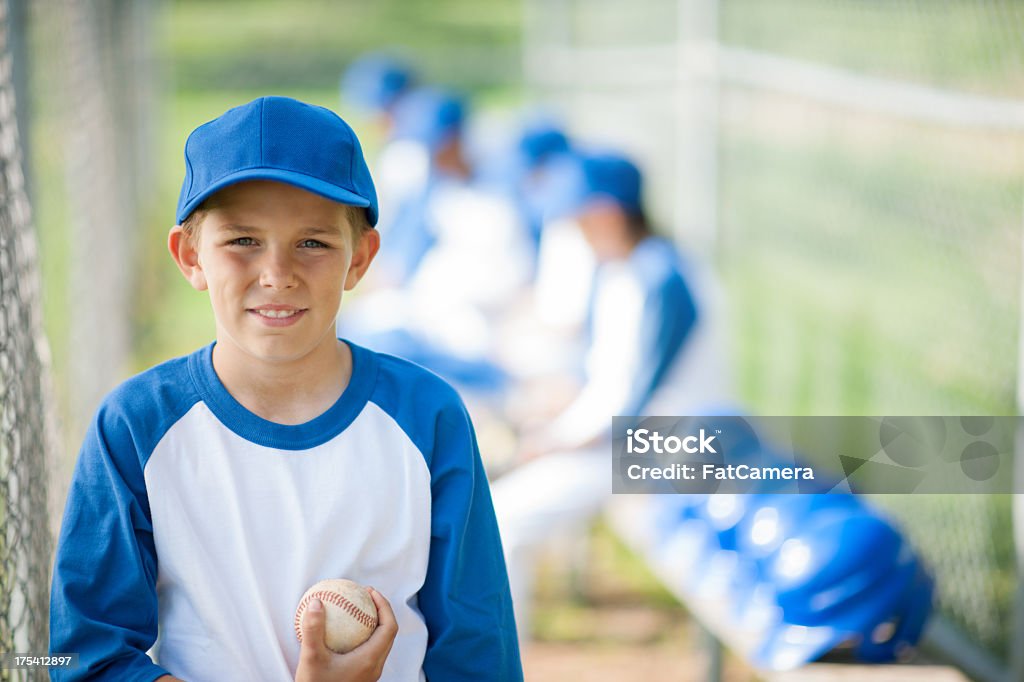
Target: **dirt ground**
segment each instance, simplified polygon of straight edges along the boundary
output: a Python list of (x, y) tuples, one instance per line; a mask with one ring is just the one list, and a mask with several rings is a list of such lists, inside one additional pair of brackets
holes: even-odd
[[(525, 679), (529, 682), (703, 682), (707, 679), (708, 662), (703, 631), (689, 618), (685, 611), (607, 531), (599, 528), (585, 547), (573, 549), (573, 555), (551, 553), (542, 568), (536, 596), (533, 640), (523, 647)], [(740, 661), (726, 656), (723, 678), (726, 682), (753, 682), (757, 678)]]
[[(523, 652), (525, 679), (529, 682), (612, 682), (704, 682), (707, 678), (707, 660), (703, 652), (690, 641), (680, 641), (675, 646), (665, 643), (628, 642), (624, 643), (595, 643), (539, 642), (533, 643)], [(742, 665), (728, 658), (724, 668), (723, 679), (727, 682), (748, 682), (756, 679)]]

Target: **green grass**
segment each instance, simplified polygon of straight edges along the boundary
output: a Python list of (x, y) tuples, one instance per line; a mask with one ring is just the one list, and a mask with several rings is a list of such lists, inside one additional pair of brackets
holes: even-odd
[(721, 166), (723, 265), (731, 292), (744, 394), (768, 412), (803, 414), (956, 413), (1011, 414), (1014, 408), (1019, 277), (1018, 261), (1020, 178), (1016, 170), (974, 170), (929, 149), (926, 140), (890, 140), (869, 150), (829, 138), (778, 143), (735, 127), (724, 130)]
[(172, 78), (181, 91), (276, 86), (334, 88), (345, 65), (367, 49), (392, 48), (411, 57), (426, 80), (476, 90), (489, 88), (518, 77), (519, 63), (518, 53), (521, 12), (520, 0), (491, 0), (482, 3), (471, 0), (380, 0), (375, 2), (314, 0), (299, 4), (270, 0), (222, 0), (215, 2), (194, 1), (167, 3), (161, 25), (161, 54), (169, 66)]

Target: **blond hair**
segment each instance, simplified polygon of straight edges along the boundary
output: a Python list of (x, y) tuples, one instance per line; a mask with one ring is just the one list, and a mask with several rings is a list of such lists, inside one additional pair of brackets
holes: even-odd
[[(197, 246), (200, 235), (200, 226), (207, 213), (217, 206), (215, 194), (206, 199), (195, 209), (186, 218), (181, 224), (183, 232), (190, 243)], [(373, 228), (369, 222), (365, 208), (350, 205), (342, 204), (343, 214), (352, 231), (352, 235), (354, 242), (365, 232)]]

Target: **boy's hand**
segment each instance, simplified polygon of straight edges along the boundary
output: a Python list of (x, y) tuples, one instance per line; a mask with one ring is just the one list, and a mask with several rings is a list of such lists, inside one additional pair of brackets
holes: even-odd
[(368, 640), (347, 654), (338, 654), (325, 647), (325, 628), (326, 616), (321, 602), (317, 599), (311, 602), (303, 615), (301, 652), (295, 682), (374, 682), (380, 678), (386, 660), (398, 631), (397, 621), (389, 602), (373, 588), (368, 589), (378, 611), (378, 625)]

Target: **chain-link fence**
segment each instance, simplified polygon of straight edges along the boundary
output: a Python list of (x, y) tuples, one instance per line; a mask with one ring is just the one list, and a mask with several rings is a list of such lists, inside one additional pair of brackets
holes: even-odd
[[(10, 43), (10, 33), (25, 29), (12, 20), (7, 2), (0, 3), (0, 652), (45, 651), (47, 644), (49, 569), (51, 554), (47, 490), (52, 441), (49, 421), (46, 376), (47, 349), (42, 334), (41, 300), (36, 241), (27, 194), (17, 115), (18, 100), (14, 88), (16, 64)], [(0, 670), (0, 680), (28, 680), (26, 670)]]
[[(526, 73), (537, 90), (567, 107), (580, 132), (623, 144), (641, 158), (653, 178), (654, 211), (689, 246), (714, 258), (728, 291), (740, 395), (755, 412), (767, 414), (1015, 414), (1018, 382), (1024, 157), (1024, 4), (970, 0), (870, 3), (853, 0), (649, 0), (626, 13), (612, 3), (553, 2), (528, 2)], [(981, 675), (1008, 670), (1023, 635), (1014, 627), (1013, 604), (1017, 584), (1011, 498), (995, 496), (879, 496), (876, 501), (898, 515), (937, 575), (942, 645)]]
[[(50, 3), (4, 0), (0, 4), (4, 19), (0, 54), (0, 395), (0, 653), (46, 651), (52, 540), (75, 447), (60, 447), (62, 441), (77, 441), (99, 399), (128, 370), (129, 324), (135, 268), (132, 248), (152, 150), (142, 143), (151, 83), (145, 72), (146, 23), (152, 3), (62, 1)], [(55, 357), (63, 380), (55, 386), (64, 403), (65, 439), (58, 439), (54, 423), (58, 405), (44, 378), (50, 355), (42, 335), (44, 308), (49, 328), (56, 331)], [(32, 200), (38, 210), (30, 213), (25, 170), (26, 133), (32, 140)], [(45, 672), (0, 669), (0, 680), (46, 679)], [(43, 297), (36, 239), (44, 245), (47, 291)], [(32, 222), (41, 226), (38, 236)]]
[[(836, 1), (792, 3), (786, 12), (764, 15), (754, 2), (721, 2), (722, 77), (719, 124), (719, 258), (733, 296), (743, 392), (759, 409), (798, 414), (1014, 414), (1017, 381), (1024, 125), (1019, 104), (1002, 98), (1023, 93), (1019, 79), (1024, 12), (1012, 3), (952, 2), (942, 20), (924, 3), (893, 3), (887, 6)], [(998, 496), (878, 496), (875, 501), (897, 514), (936, 574), (940, 610), (966, 641), (1008, 664), (1014, 646), (1013, 603), (1016, 582), (1010, 499)]]
[(152, 177), (153, 151), (142, 134), (150, 117), (152, 82), (144, 49), (149, 34), (144, 24), (150, 2), (132, 2), (63, 0), (45, 18), (62, 37), (61, 59), (54, 63), (61, 87), (54, 92), (64, 150), (68, 225), (70, 301), (68, 312), (69, 340), (74, 351), (68, 352), (71, 418), (74, 432), (78, 434), (104, 395), (129, 372), (132, 336), (131, 315), (137, 273), (136, 245), (140, 239), (141, 207), (153, 188), (147, 180)]

